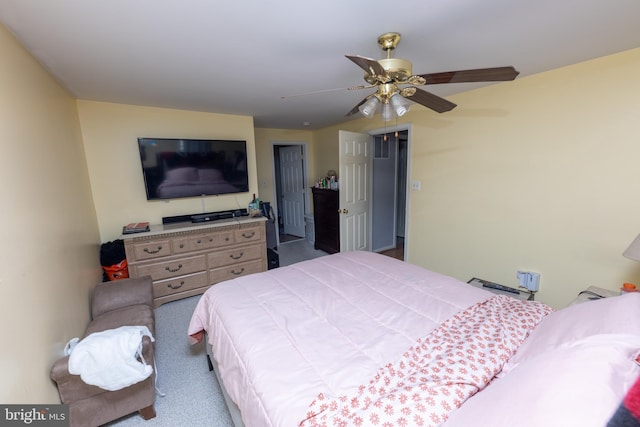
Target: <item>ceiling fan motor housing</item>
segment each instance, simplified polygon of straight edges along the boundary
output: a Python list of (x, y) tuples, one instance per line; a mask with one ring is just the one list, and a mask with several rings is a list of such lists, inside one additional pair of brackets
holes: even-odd
[[(389, 82), (398, 83), (405, 83), (412, 75), (412, 64), (410, 61), (398, 58), (388, 58), (384, 59), (381, 59), (377, 61), (383, 68), (386, 72), (386, 76), (377, 76), (369, 73), (365, 73), (364, 78), (367, 83), (372, 84), (385, 83)], [(385, 77), (388, 81), (380, 81), (380, 77)]]
[(401, 83), (409, 79), (412, 74), (412, 64), (410, 61), (398, 58), (389, 58), (385, 59), (377, 60), (387, 72), (394, 82)]

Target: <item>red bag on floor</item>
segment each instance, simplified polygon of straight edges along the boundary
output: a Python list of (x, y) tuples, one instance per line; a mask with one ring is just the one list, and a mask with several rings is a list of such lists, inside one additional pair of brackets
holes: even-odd
[(103, 266), (103, 269), (109, 280), (110, 281), (122, 279), (129, 278), (128, 267), (126, 258), (119, 263), (109, 266)]

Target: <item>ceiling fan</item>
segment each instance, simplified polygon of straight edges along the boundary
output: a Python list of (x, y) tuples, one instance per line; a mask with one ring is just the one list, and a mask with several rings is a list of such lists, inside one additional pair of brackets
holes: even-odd
[(347, 113), (347, 117), (360, 112), (367, 118), (373, 117), (378, 106), (382, 104), (382, 118), (386, 121), (390, 121), (394, 113), (399, 117), (407, 112), (411, 105), (410, 100), (440, 113), (452, 110), (457, 104), (414, 86), (437, 84), (472, 82), (503, 81), (514, 80), (519, 73), (513, 66), (443, 72), (417, 75), (412, 75), (412, 63), (406, 60), (391, 57), (391, 53), (397, 46), (400, 40), (400, 33), (390, 32), (381, 35), (378, 39), (378, 44), (386, 54), (386, 58), (377, 60), (357, 55), (344, 55), (365, 71), (364, 79), (370, 85), (356, 86), (347, 89), (363, 89), (377, 87), (377, 91), (365, 98)]

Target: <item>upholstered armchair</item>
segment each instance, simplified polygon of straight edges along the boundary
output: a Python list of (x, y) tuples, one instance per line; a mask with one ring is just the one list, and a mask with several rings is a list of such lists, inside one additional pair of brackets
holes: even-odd
[[(144, 380), (119, 390), (109, 391), (94, 385), (86, 384), (79, 375), (69, 374), (69, 355), (56, 361), (51, 370), (51, 377), (57, 385), (61, 402), (70, 406), (70, 426), (98, 426), (137, 411), (145, 419), (156, 417), (154, 406), (156, 392), (155, 385), (154, 344), (146, 335), (142, 340), (142, 354), (146, 363), (154, 367), (154, 373)], [(151, 277), (119, 280), (97, 284), (92, 295), (91, 309), (92, 319), (85, 331), (83, 338), (95, 332), (99, 332), (126, 326), (146, 326), (155, 337), (155, 323)]]

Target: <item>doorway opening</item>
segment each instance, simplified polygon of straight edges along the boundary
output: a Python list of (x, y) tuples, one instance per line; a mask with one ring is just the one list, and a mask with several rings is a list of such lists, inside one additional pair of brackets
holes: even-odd
[(308, 186), (306, 180), (306, 160), (307, 152), (305, 143), (293, 142), (273, 142), (272, 160), (275, 188), (274, 212), (277, 226), (276, 230), (277, 244), (300, 240), (306, 238), (306, 229), (305, 216), (309, 210), (309, 197), (306, 190)]
[(406, 259), (406, 224), (408, 192), (409, 131), (405, 129), (373, 135), (372, 196), (372, 251), (380, 253), (402, 260)]

